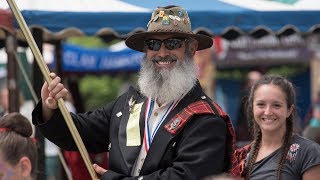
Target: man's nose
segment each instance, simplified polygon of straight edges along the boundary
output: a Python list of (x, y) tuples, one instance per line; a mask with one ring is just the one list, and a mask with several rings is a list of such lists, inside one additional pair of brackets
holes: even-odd
[(169, 50), (165, 47), (164, 43), (162, 43), (158, 52), (158, 55), (162, 57), (166, 57), (169, 53)]

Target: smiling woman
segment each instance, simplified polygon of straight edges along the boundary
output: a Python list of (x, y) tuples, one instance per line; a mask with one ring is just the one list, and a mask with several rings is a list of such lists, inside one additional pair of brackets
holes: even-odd
[(296, 118), (296, 94), (292, 83), (280, 76), (269, 75), (265, 75), (252, 86), (249, 97), (248, 102), (247, 112), (253, 128), (254, 141), (243, 148), (236, 150), (232, 173), (249, 179), (292, 179), (297, 180), (316, 179), (320, 179), (320, 146), (317, 144), (294, 133), (293, 132), (293, 125)]

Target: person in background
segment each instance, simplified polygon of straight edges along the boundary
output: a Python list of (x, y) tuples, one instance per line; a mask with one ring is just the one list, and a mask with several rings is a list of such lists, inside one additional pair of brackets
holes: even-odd
[(6, 180), (15, 179), (31, 180), (35, 180), (37, 176), (37, 149), (35, 143), (32, 138), (29, 137), (32, 135), (32, 129), (31, 124), (28, 119), (19, 113), (10, 113), (0, 118), (0, 179)]
[[(95, 153), (109, 151), (109, 170), (103, 169), (95, 164), (94, 169), (99, 174), (101, 179), (152, 179), (197, 180), (207, 176), (228, 171), (231, 164), (231, 156), (233, 152), (234, 134), (232, 125), (226, 114), (204, 93), (196, 76), (196, 69), (193, 58), (196, 51), (212, 47), (212, 38), (205, 35), (194, 34), (191, 29), (191, 23), (187, 12), (179, 6), (168, 6), (155, 8), (148, 24), (148, 31), (134, 34), (126, 39), (126, 45), (134, 50), (145, 52), (144, 60), (141, 66), (138, 83), (139, 89), (132, 88), (112, 102), (105, 106), (89, 112), (76, 114), (70, 113), (88, 151)], [(50, 72), (52, 80), (49, 84), (45, 82), (41, 91), (41, 99), (32, 113), (33, 117), (33, 122), (45, 136), (60, 147), (67, 150), (77, 150), (77, 147), (68, 129), (57, 104), (57, 99), (67, 97), (68, 91), (61, 82), (61, 78)]]
[(305, 127), (302, 133), (303, 136), (319, 144), (320, 144), (320, 99), (314, 102), (312, 109), (312, 116), (310, 120), (309, 119), (309, 124)]
[(293, 180), (313, 180), (320, 179), (320, 145), (314, 142), (304, 138), (293, 132), (293, 126), (297, 117), (295, 101), (297, 100), (293, 84), (283, 77), (274, 75), (265, 75), (252, 86), (248, 101), (248, 115), (253, 124), (253, 131), (254, 139), (252, 143), (242, 148), (236, 150), (233, 163), (232, 174), (236, 176), (241, 176), (251, 180), (269, 179), (272, 180), (288, 179)]
[(309, 108), (308, 111), (305, 116), (303, 120), (302, 127), (303, 129), (307, 127), (306, 126), (310, 123), (310, 119), (311, 120), (313, 116), (314, 104), (320, 102), (320, 92), (319, 90), (315, 99)]
[(263, 74), (260, 71), (256, 70), (252, 70), (247, 73), (240, 95), (240, 101), (239, 105), (235, 131), (236, 135), (237, 147), (242, 147), (248, 144), (252, 140), (250, 132), (250, 128), (247, 116), (247, 112), (246, 110), (247, 106), (247, 102), (251, 86), (261, 78)]

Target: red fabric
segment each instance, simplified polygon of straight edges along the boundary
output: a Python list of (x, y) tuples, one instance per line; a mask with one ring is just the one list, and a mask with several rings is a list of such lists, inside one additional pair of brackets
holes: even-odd
[[(65, 158), (66, 162), (69, 167), (70, 168), (73, 180), (86, 180), (91, 179), (91, 177), (84, 162), (80, 153), (81, 152), (75, 151), (64, 151), (63, 154)], [(108, 154), (106, 153), (102, 153), (100, 154), (89, 154), (90, 157), (92, 162), (97, 164), (105, 169), (108, 169)]]
[(217, 103), (213, 101), (213, 103), (219, 114), (225, 121), (227, 125), (228, 129), (227, 133), (227, 137), (226, 146), (229, 148), (228, 151), (229, 154), (228, 155), (232, 163), (234, 161), (234, 157), (233, 154), (235, 153), (235, 149), (236, 139), (235, 131), (230, 118), (227, 113), (225, 113), (222, 109)]
[(3, 29), (4, 28), (9, 31), (12, 32), (14, 31), (14, 27), (13, 24), (14, 20), (13, 15), (10, 10), (6, 10), (0, 9), (0, 27), (1, 25)]
[(0, 132), (8, 132), (12, 130), (8, 128), (0, 128)]
[(245, 173), (245, 159), (250, 150), (251, 144), (250, 144), (238, 149), (237, 148), (233, 155), (232, 167), (230, 172), (233, 176), (240, 177), (244, 177)]
[[(172, 118), (165, 126), (166, 130), (172, 134), (177, 134), (179, 131), (190, 118), (195, 114), (214, 114), (214, 113), (210, 106), (207, 102), (203, 101), (199, 101), (194, 103), (193, 103), (188, 106), (182, 110), (183, 111), (179, 113)], [(177, 119), (181, 120), (180, 121), (178, 126), (172, 129), (171, 126), (171, 124)]]

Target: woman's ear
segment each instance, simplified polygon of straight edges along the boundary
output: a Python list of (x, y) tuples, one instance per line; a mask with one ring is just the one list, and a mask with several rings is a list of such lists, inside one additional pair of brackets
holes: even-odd
[(286, 118), (287, 118), (293, 113), (294, 105), (291, 105), (289, 109), (288, 110)]
[(29, 177), (31, 176), (32, 166), (29, 158), (25, 156), (23, 156), (19, 161), (18, 166), (20, 175), (23, 177)]

